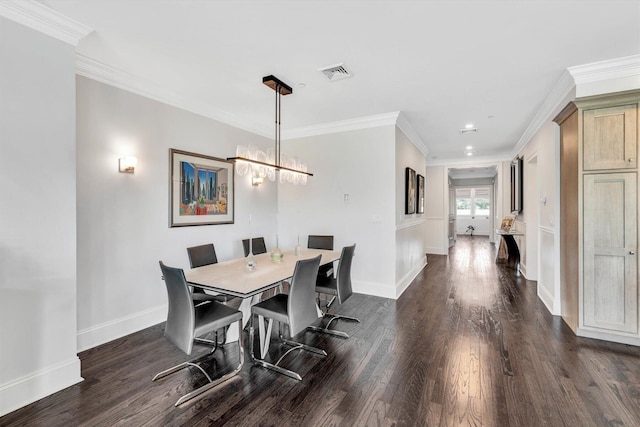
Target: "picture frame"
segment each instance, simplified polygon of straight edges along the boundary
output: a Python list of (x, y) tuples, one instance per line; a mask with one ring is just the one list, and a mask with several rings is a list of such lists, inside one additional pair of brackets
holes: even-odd
[(416, 213), (420, 214), (424, 213), (424, 209), (425, 195), (424, 197), (425, 189), (425, 177), (419, 174), (417, 176), (417, 184), (416, 189), (417, 187), (416, 209)]
[(169, 152), (169, 187), (170, 191), (169, 204), (169, 226), (174, 227), (225, 224), (234, 224), (234, 162), (219, 158), (171, 148)]
[(521, 213), (523, 208), (523, 159), (518, 157), (512, 161), (510, 166), (511, 174), (511, 198), (511, 212), (517, 214)]
[(414, 214), (416, 205), (416, 172), (411, 167), (407, 167), (405, 171), (405, 214)]

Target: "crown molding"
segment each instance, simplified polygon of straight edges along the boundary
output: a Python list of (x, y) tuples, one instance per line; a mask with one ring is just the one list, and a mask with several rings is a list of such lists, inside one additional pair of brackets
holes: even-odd
[(252, 126), (233, 115), (217, 109), (201, 102), (185, 99), (166, 89), (148, 80), (90, 58), (81, 54), (76, 54), (76, 74), (122, 89), (171, 106), (195, 113), (249, 132), (268, 138), (272, 137), (273, 129), (256, 126)]
[(568, 71), (574, 79), (576, 85), (587, 83), (626, 77), (640, 76), (640, 54), (630, 56), (570, 67), (569, 66)]
[(423, 155), (426, 159), (430, 151), (426, 145), (418, 135), (408, 121), (404, 115), (400, 111), (397, 118), (396, 125)]
[(342, 132), (385, 126), (396, 125), (422, 154), (426, 157), (430, 151), (401, 112), (396, 111), (382, 114), (346, 120), (332, 122), (316, 125), (291, 129), (283, 131), (283, 139), (291, 139)]
[(306, 137), (327, 134), (356, 130), (396, 124), (400, 112), (388, 113), (352, 119), (332, 122), (316, 125), (296, 128), (283, 131), (282, 136), (283, 139), (290, 139)]
[(76, 47), (81, 40), (94, 30), (87, 26), (67, 17), (56, 11), (33, 0), (2, 0), (0, 3), (0, 16), (4, 17), (69, 44)]
[(506, 161), (510, 162), (513, 158), (510, 153), (497, 153), (499, 154), (488, 156), (474, 156), (473, 160), (468, 157), (453, 158), (440, 160), (428, 159), (427, 162), (427, 167), (438, 166), (467, 167), (478, 167), (494, 165)]
[(573, 78), (569, 71), (565, 70), (556, 84), (544, 101), (531, 122), (511, 152), (511, 158), (515, 157), (529, 142), (538, 131), (557, 114), (559, 109), (563, 107), (563, 103), (567, 102), (567, 98), (575, 89), (575, 83)]

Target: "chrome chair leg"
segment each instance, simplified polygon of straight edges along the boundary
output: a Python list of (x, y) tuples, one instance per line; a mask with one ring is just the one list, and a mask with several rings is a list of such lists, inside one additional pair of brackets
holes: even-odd
[[(176, 407), (202, 394), (220, 384), (236, 376), (242, 369), (244, 362), (244, 349), (242, 344), (241, 321), (238, 321), (239, 335), (238, 345), (239, 347), (239, 364), (233, 371), (226, 374), (221, 377), (214, 380), (206, 373), (198, 363), (212, 356), (213, 350), (206, 354), (187, 361), (159, 373), (154, 376), (152, 381), (155, 381), (189, 366), (193, 366), (199, 369), (205, 376), (209, 382), (203, 386), (184, 395), (175, 403)], [(217, 343), (217, 336), (215, 341), (205, 340), (201, 340), (210, 343)]]
[[(328, 354), (323, 350), (289, 340), (287, 340), (280, 336), (281, 340), (286, 344), (294, 346), (285, 352), (278, 360), (275, 364), (268, 362), (263, 359), (256, 358), (254, 352), (254, 314), (251, 317), (249, 333), (250, 335), (250, 355), (254, 364), (269, 369), (287, 376), (294, 379), (301, 381), (302, 377), (298, 373), (279, 366), (279, 365), (286, 356), (295, 350), (306, 350), (321, 355), (325, 356)], [(271, 338), (267, 336), (266, 339)]]
[[(324, 333), (335, 336), (343, 338), (349, 338), (349, 335), (344, 332), (329, 329), (330, 324), (335, 320), (344, 319), (342, 320), (352, 321), (360, 323), (360, 320), (354, 317), (340, 315), (334, 314), (325, 313), (323, 313), (323, 317), (329, 317), (330, 319), (324, 327), (313, 326), (309, 326), (308, 329), (317, 332)], [(334, 297), (325, 305), (327, 311), (332, 303), (336, 300), (336, 296), (332, 296)]]

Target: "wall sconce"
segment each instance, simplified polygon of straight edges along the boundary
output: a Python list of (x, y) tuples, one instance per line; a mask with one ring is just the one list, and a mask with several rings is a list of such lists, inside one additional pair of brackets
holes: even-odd
[(132, 156), (128, 156), (119, 159), (119, 172), (124, 173), (132, 173), (132, 175), (135, 171), (135, 168), (137, 164), (137, 158)]
[(253, 177), (252, 175), (252, 185), (257, 187), (258, 186), (262, 183), (263, 183), (263, 177)]

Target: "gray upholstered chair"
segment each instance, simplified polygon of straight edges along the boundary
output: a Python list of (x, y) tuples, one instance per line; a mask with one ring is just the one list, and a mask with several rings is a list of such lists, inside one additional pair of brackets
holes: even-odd
[[(218, 262), (214, 246), (211, 242), (210, 244), (201, 245), (187, 248), (191, 268), (195, 268), (207, 265), (214, 264)], [(193, 287), (192, 290), (192, 299), (196, 302), (217, 301), (225, 303), (235, 298), (232, 296), (221, 294), (214, 295), (206, 293), (201, 288)]]
[[(288, 324), (290, 338), (303, 331), (319, 318), (315, 301), (315, 283), (321, 256), (310, 259), (297, 261), (288, 294), (278, 294), (253, 306), (251, 310), (250, 343), (250, 352), (253, 362), (258, 365), (275, 371), (301, 381), (301, 376), (297, 373), (279, 366), (280, 362), (290, 353), (295, 350), (306, 350), (326, 357), (326, 351), (283, 338), (281, 324)], [(270, 338), (271, 327), (273, 320), (278, 321), (280, 325), (280, 338), (283, 343), (293, 347), (284, 353), (274, 365), (264, 360), (266, 351)], [(265, 345), (260, 348), (260, 358), (254, 357), (254, 318), (257, 314), (259, 321), (264, 323), (264, 318), (268, 318), (269, 322), (266, 337), (261, 336), (261, 345), (263, 340)]]
[[(308, 248), (331, 250), (335, 249), (334, 248), (334, 236), (330, 235), (308, 235)], [(329, 276), (333, 275), (333, 263), (320, 266), (318, 274), (318, 282)]]
[[(252, 245), (251, 249), (254, 255), (262, 254), (267, 252), (265, 242), (263, 237), (252, 238)], [(242, 241), (244, 252), (245, 257), (249, 255), (249, 239), (243, 239)]]
[[(188, 366), (196, 367), (205, 375), (209, 383), (183, 396), (176, 402), (177, 406), (201, 394), (236, 375), (242, 368), (244, 360), (244, 351), (242, 345), (242, 313), (229, 307), (214, 301), (207, 304), (194, 305), (191, 296), (184, 274), (182, 269), (169, 267), (160, 262), (160, 266), (168, 294), (168, 313), (164, 336), (189, 356), (195, 343), (213, 346), (212, 350), (203, 355), (182, 363), (157, 374), (152, 380), (153, 381), (178, 371)], [(236, 369), (214, 380), (205, 371), (198, 363), (210, 358), (217, 347), (216, 342), (199, 338), (198, 337), (228, 326), (235, 322), (238, 324), (240, 338), (238, 342), (239, 350), (239, 363)]]
[(346, 316), (329, 314), (328, 311), (331, 305), (337, 300), (339, 304), (343, 304), (352, 295), (351, 276), (351, 266), (356, 244), (343, 248), (341, 254), (337, 269), (337, 273), (336, 277), (327, 277), (321, 283), (317, 283), (315, 290), (317, 293), (333, 296), (330, 300), (326, 302), (324, 317), (330, 317), (329, 322), (322, 328), (313, 326), (309, 329), (345, 338), (349, 336), (344, 332), (329, 329), (329, 325), (335, 320), (341, 319), (359, 322), (361, 322), (356, 318)]

